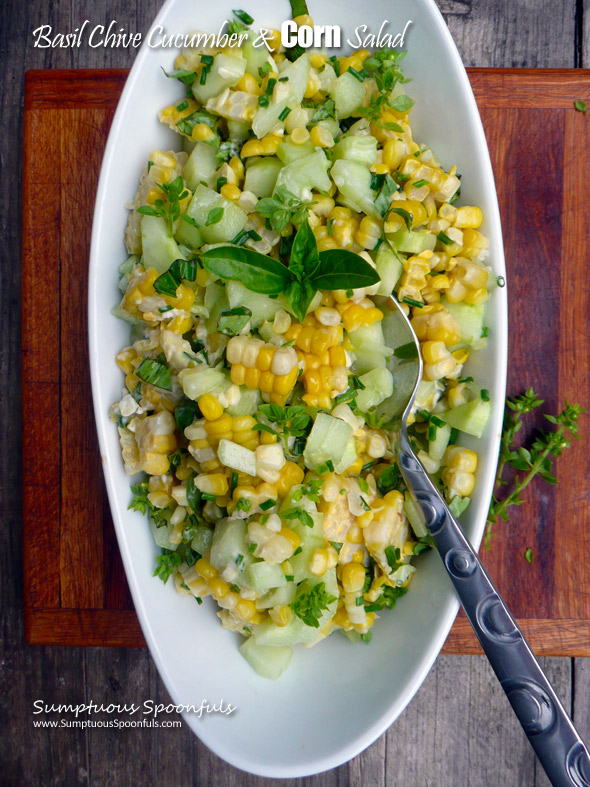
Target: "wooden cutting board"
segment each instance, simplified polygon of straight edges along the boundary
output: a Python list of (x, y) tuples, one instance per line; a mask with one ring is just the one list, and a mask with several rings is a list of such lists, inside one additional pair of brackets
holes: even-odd
[[(23, 190), (23, 303), (22, 316), (24, 544), (25, 636), (30, 644), (145, 646), (124, 575), (106, 497), (92, 413), (87, 347), (86, 302), (88, 252), (96, 185), (108, 131), (127, 71), (29, 71), (25, 87)], [(590, 107), (590, 70), (501, 70), (471, 69), (469, 73), (487, 136), (498, 188), (506, 249), (510, 303), (509, 393), (516, 394), (532, 384), (553, 413), (565, 399), (590, 405), (590, 292), (588, 273), (590, 178), (590, 117), (574, 110), (573, 101), (583, 98)], [(520, 509), (511, 509), (509, 524), (497, 524), (492, 549), (481, 553), (489, 572), (517, 618), (538, 655), (590, 656), (590, 443), (587, 423), (583, 424), (585, 440), (571, 448), (558, 463), (559, 487), (537, 482)], [(443, 651), (449, 653), (479, 653), (479, 646), (465, 617), (458, 617)], [(119, 260), (105, 260), (105, 276), (114, 276)], [(523, 558), (527, 547), (535, 552), (532, 566)]]

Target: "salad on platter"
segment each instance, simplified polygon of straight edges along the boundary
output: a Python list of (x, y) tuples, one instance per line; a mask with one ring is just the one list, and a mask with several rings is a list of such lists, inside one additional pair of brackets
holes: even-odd
[[(485, 304), (496, 280), (487, 266), (488, 241), (479, 230), (483, 217), (479, 207), (460, 204), (461, 182), (455, 166), (445, 170), (428, 144), (414, 140), (409, 117), (414, 101), (406, 94), (401, 51), (388, 48), (330, 57), (320, 50), (281, 49), (278, 30), (266, 46), (254, 47), (253, 18), (238, 10), (228, 29), (242, 33), (242, 46), (185, 48), (166, 75), (175, 88), (158, 118), (178, 135), (177, 150), (154, 150), (147, 159), (124, 233), (128, 257), (119, 268), (122, 299), (112, 312), (131, 324), (131, 342), (116, 355), (125, 380), (120, 400), (112, 406), (126, 472), (133, 477), (131, 508), (145, 513), (159, 549), (155, 574), (200, 605), (210, 595), (222, 625), (242, 636), (241, 653), (260, 675), (277, 679), (289, 665), (294, 644), (314, 645), (337, 630), (354, 641), (369, 642), (377, 619), (409, 590), (419, 554), (430, 548), (430, 538), (395, 463), (392, 422), (404, 403), (404, 372), (415, 358), (415, 346), (398, 342), (389, 298), (396, 298), (410, 317), (425, 365), (410, 430), (419, 458), (457, 516), (468, 506), (476, 481), (477, 453), (459, 444), (463, 433), (481, 438), (490, 412), (490, 397), (469, 374), (468, 358), (486, 344)], [(298, 26), (314, 24), (307, 14), (294, 18)]]

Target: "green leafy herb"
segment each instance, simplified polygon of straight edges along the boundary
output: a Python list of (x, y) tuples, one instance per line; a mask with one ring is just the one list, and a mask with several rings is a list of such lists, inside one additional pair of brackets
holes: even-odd
[(374, 202), (377, 209), (382, 217), (386, 218), (388, 212), (391, 204), (391, 195), (397, 191), (398, 191), (398, 186), (393, 177), (386, 174), (384, 178), (379, 192)]
[(221, 278), (239, 281), (252, 291), (265, 294), (277, 295), (284, 291), (292, 278), (288, 270), (283, 264), (272, 258), (250, 249), (229, 245), (222, 245), (208, 250), (202, 254), (202, 261), (204, 266), (208, 271)]
[(191, 476), (188, 481), (186, 494), (189, 507), (196, 513), (201, 510), (201, 500), (203, 496), (200, 491), (196, 486), (194, 480), (194, 476)]
[(178, 428), (182, 432), (196, 420), (202, 417), (200, 410), (196, 402), (185, 396), (176, 407), (175, 412), (175, 418)]
[(413, 549), (413, 554), (417, 556), (433, 548), (433, 543), (432, 536), (428, 535), (423, 537), (419, 538), (418, 542), (414, 544)]
[(152, 576), (158, 577), (166, 584), (169, 578), (174, 572), (177, 567), (182, 563), (182, 556), (179, 552), (166, 549), (162, 549), (162, 554), (157, 557), (157, 565)]
[(413, 185), (416, 188), (420, 188), (424, 186), (429, 184), (430, 182), (424, 179), (420, 179), (420, 180), (414, 182)]
[(160, 361), (144, 358), (136, 370), (137, 377), (143, 381), (165, 390), (172, 391), (171, 376), (171, 372), (168, 366)]
[(180, 206), (180, 202), (189, 196), (190, 192), (186, 190), (183, 178), (180, 175), (171, 182), (166, 184), (157, 184), (164, 194), (165, 199), (156, 199), (153, 206), (147, 205), (138, 208), (137, 212), (143, 215), (147, 215), (161, 217), (165, 219), (168, 225), (168, 234), (171, 238), (173, 234), (175, 221), (179, 218), (181, 213)]
[(389, 101), (389, 106), (396, 111), (405, 114), (411, 109), (415, 102), (409, 97), (405, 95), (399, 95), (393, 99)]
[(320, 106), (312, 117), (312, 122), (318, 122), (326, 118), (335, 117), (335, 103), (333, 99), (329, 99)]
[(282, 513), (280, 518), (290, 520), (298, 519), (302, 525), (312, 528), (314, 527), (314, 521), (311, 515), (301, 507), (293, 507)]
[(406, 344), (401, 345), (394, 349), (394, 356), (400, 359), (407, 360), (413, 359), (418, 357), (418, 350), (415, 343), (413, 341)]
[(182, 82), (186, 85), (190, 85), (194, 82), (196, 78), (196, 74), (195, 72), (183, 69), (175, 69), (169, 72), (162, 68), (162, 69), (167, 78), (173, 78), (177, 79)]
[(401, 473), (397, 464), (392, 464), (381, 474), (377, 480), (377, 487), (379, 492), (383, 497), (388, 491), (399, 490), (403, 482), (402, 481)]
[(218, 223), (222, 220), (224, 213), (224, 207), (217, 207), (210, 210), (208, 214), (205, 222), (205, 226), (210, 226), (214, 225)]
[(228, 310), (222, 311), (218, 321), (218, 328), (221, 333), (230, 336), (234, 336), (238, 334), (243, 330), (250, 320), (252, 316), (252, 312), (249, 308), (242, 306), (238, 306)]
[(253, 428), (257, 431), (266, 431), (272, 434), (280, 433), (287, 447), (289, 437), (301, 437), (305, 434), (311, 422), (311, 416), (305, 410), (303, 406), (296, 405), (283, 407), (275, 403), (267, 403), (259, 406), (259, 413), (268, 421), (277, 427), (273, 429), (263, 422), (259, 421)]
[(247, 512), (251, 509), (252, 505), (252, 501), (247, 498), (242, 497), (237, 500), (236, 506), (236, 510), (243, 512)]
[[(363, 70), (375, 79), (378, 92), (372, 95), (368, 107), (359, 107), (356, 111), (361, 115), (379, 123), (383, 110), (390, 107), (404, 113), (412, 106), (413, 102), (407, 106), (409, 99), (405, 96), (399, 96), (392, 100), (390, 94), (397, 83), (404, 83), (409, 80), (404, 79), (400, 64), (406, 53), (393, 49), (380, 49), (372, 54), (363, 64)], [(399, 99), (406, 99), (405, 103)]]
[[(523, 425), (522, 417), (543, 404), (531, 387), (523, 395), (507, 399), (494, 492), (488, 514), (485, 538), (486, 549), (490, 547), (493, 527), (498, 518), (508, 521), (508, 507), (512, 505), (521, 505), (524, 501), (520, 495), (537, 474), (548, 483), (557, 484), (557, 479), (553, 470), (553, 458), (558, 458), (571, 443), (571, 438), (580, 439), (578, 432), (578, 420), (586, 410), (578, 404), (570, 404), (566, 401), (563, 410), (557, 415), (543, 415), (547, 420), (557, 428), (553, 430), (540, 430), (528, 449), (524, 446), (515, 449), (514, 440)], [(502, 477), (506, 465), (524, 474), (515, 476), (510, 489), (504, 495), (500, 494), (501, 488), (509, 484)]]
[(581, 100), (575, 100), (574, 103), (574, 107), (576, 110), (585, 114), (589, 111), (587, 108), (585, 101)]
[(374, 602), (365, 606), (365, 612), (376, 612), (386, 608), (391, 609), (395, 606), (397, 599), (401, 597), (407, 593), (407, 587), (395, 587), (383, 586), (383, 594)]
[(343, 544), (343, 542), (329, 541), (329, 544), (335, 549), (338, 554), (342, 548)]
[(438, 240), (445, 245), (451, 245), (455, 242), (450, 238), (441, 230), (437, 235)]
[(172, 513), (171, 508), (167, 507), (163, 509), (156, 508), (148, 498), (149, 489), (148, 486), (148, 481), (143, 481), (131, 486), (131, 490), (134, 496), (127, 509), (141, 512), (143, 514), (148, 516), (154, 523), (158, 527), (166, 526)]
[(346, 70), (359, 81), (362, 82), (364, 81), (367, 75), (365, 71), (363, 70), (359, 71), (354, 68), (351, 66)]
[(525, 559), (531, 564), (533, 563), (534, 557), (533, 549), (529, 548), (525, 551)]
[(238, 9), (233, 9), (233, 14), (242, 22), (247, 25), (251, 25), (254, 21), (253, 17), (250, 16), (246, 11)]
[(308, 592), (300, 594), (292, 603), (291, 607), (293, 611), (307, 626), (319, 628), (319, 622), (323, 611), (328, 609), (330, 604), (336, 601), (336, 597), (326, 592), (325, 586), (325, 582), (319, 582), (312, 587)]
[(197, 262), (194, 258), (189, 260), (179, 259), (173, 261), (169, 268), (154, 281), (154, 288), (158, 293), (175, 297), (177, 289), (183, 279), (189, 281), (193, 281), (196, 279), (197, 267)]
[(264, 511), (266, 511), (274, 507), (277, 503), (277, 501), (273, 499), (267, 499), (259, 505), (260, 509)]
[(266, 197), (259, 200), (256, 206), (256, 211), (264, 218), (268, 219), (272, 229), (279, 233), (283, 231), (290, 222), (297, 226), (301, 224), (307, 216), (308, 210), (311, 205), (316, 204), (312, 201), (303, 201), (298, 197), (287, 189), (283, 184), (274, 191), (273, 197)]
[(406, 564), (401, 560), (401, 550), (391, 545), (385, 548), (384, 552), (388, 563), (390, 567), (390, 574)]
[(412, 228), (413, 219), (413, 215), (407, 211), (401, 208), (391, 207), (387, 213), (394, 213), (400, 216), (404, 221), (407, 230), (410, 231)]

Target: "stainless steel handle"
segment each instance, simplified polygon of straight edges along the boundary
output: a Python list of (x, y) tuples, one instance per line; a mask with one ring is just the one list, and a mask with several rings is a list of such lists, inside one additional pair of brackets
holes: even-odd
[(438, 491), (413, 453), (406, 434), (402, 432), (398, 444), (398, 457), (401, 473), (422, 511), (426, 526), (442, 559), (462, 605), (519, 721), (554, 787), (590, 787), (590, 756), (587, 749), (544, 674), (523, 635), (457, 522), (448, 509)]

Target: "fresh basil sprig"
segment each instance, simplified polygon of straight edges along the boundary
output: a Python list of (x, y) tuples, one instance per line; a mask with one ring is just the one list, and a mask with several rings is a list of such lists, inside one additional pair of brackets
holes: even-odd
[(242, 247), (226, 245), (207, 250), (202, 256), (202, 263), (207, 270), (220, 278), (239, 281), (252, 291), (275, 296), (284, 293), (293, 313), (298, 319), (303, 320), (315, 293), (319, 290), (355, 289), (372, 286), (381, 280), (377, 271), (359, 255), (342, 249), (332, 249), (318, 252), (315, 237), (307, 220), (301, 224), (292, 245), (288, 267), (270, 257)]
[(175, 297), (177, 289), (183, 279), (189, 281), (196, 281), (197, 263), (196, 257), (188, 260), (180, 259), (173, 261), (169, 268), (154, 281), (154, 288), (158, 293)]

